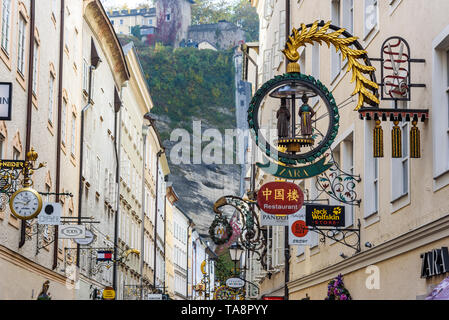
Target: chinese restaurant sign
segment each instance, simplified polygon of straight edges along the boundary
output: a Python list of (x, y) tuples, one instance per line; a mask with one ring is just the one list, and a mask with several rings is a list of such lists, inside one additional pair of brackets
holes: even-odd
[(257, 202), (262, 211), (268, 214), (289, 215), (299, 211), (304, 203), (304, 196), (300, 188), (296, 184), (288, 182), (270, 182), (263, 185), (258, 193)]
[(301, 246), (312, 245), (312, 240), (311, 233), (306, 225), (305, 218), (305, 208), (302, 208), (299, 212), (293, 214), (288, 217), (289, 225), (289, 232), (288, 237), (290, 245), (299, 245)]
[(306, 226), (322, 226), (341, 227), (345, 227), (345, 206), (313, 205), (306, 205)]

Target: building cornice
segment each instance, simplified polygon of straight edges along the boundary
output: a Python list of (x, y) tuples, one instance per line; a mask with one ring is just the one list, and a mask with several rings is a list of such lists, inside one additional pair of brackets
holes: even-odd
[(65, 286), (67, 278), (66, 277), (43, 266), (38, 264), (14, 251), (0, 244), (0, 258), (13, 264), (19, 267), (41, 276), (49, 280), (57, 282)]
[(95, 34), (96, 38), (108, 60), (109, 65), (113, 71), (113, 75), (117, 86), (120, 88), (122, 84), (130, 78), (130, 74), (122, 48), (112, 25), (100, 1), (98, 0), (84, 0), (84, 18), (92, 30), (96, 30)]
[(340, 274), (347, 274), (405, 253), (442, 239), (449, 236), (449, 214), (443, 217), (408, 232), (373, 248), (362, 252), (342, 261), (289, 282), (288, 285), (289, 290), (294, 291), (301, 290), (321, 283), (326, 282)]

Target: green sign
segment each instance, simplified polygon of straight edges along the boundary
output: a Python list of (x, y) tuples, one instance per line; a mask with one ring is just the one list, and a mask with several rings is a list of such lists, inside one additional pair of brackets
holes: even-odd
[(256, 163), (257, 166), (267, 173), (280, 178), (297, 180), (310, 178), (318, 175), (324, 172), (330, 168), (334, 163), (325, 163), (327, 157), (324, 157), (315, 163), (306, 166), (294, 167), (289, 167), (279, 163), (275, 163), (271, 162), (266, 158), (264, 158), (266, 164)]

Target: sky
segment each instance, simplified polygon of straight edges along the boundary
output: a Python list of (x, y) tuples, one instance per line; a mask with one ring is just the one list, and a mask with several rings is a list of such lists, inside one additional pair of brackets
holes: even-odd
[(138, 4), (147, 2), (151, 3), (151, 1), (145, 0), (101, 0), (102, 4), (106, 7), (113, 6), (121, 6), (121, 5), (126, 3), (127, 4), (129, 8), (133, 8), (137, 6)]

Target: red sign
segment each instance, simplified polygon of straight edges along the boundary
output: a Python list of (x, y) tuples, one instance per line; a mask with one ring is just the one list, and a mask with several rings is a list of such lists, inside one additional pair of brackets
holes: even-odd
[(289, 215), (298, 212), (301, 208), (304, 202), (304, 196), (302, 191), (296, 184), (288, 182), (270, 182), (263, 185), (258, 193), (257, 202), (261, 210), (268, 214)]
[(280, 296), (266, 296), (262, 297), (262, 300), (284, 300), (284, 297)]
[(300, 238), (306, 236), (308, 232), (308, 229), (304, 220), (299, 220), (293, 223), (291, 228), (292, 230), (292, 232), (295, 236)]

